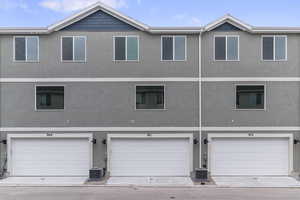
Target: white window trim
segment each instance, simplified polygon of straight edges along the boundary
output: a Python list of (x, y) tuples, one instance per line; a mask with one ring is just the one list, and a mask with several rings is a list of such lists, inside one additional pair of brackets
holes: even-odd
[(181, 138), (185, 139), (185, 138), (189, 140), (189, 169), (191, 173), (193, 170), (193, 149), (194, 145), (193, 140), (193, 134), (188, 134), (190, 133), (184, 134), (179, 134), (181, 133), (177, 134), (108, 134), (107, 137), (107, 161), (108, 159), (107, 166), (108, 172), (110, 172), (111, 164), (111, 140), (113, 140), (115, 138), (129, 138), (134, 139), (138, 138), (145, 139), (151, 139), (153, 138), (158, 139), (167, 138), (165, 139), (172, 138)]
[[(162, 36), (161, 37), (161, 62), (186, 62), (187, 60), (187, 36), (185, 35), (164, 35)], [(184, 37), (185, 41), (185, 55), (183, 60), (176, 60), (175, 57), (175, 38), (177, 37)], [(168, 38), (171, 37), (172, 39), (173, 45), (172, 60), (164, 60), (163, 57), (163, 38)]]
[[(26, 62), (31, 63), (38, 63), (39, 61), (39, 36), (14, 36), (13, 39), (13, 62), (22, 63)], [(27, 39), (29, 38), (37, 38), (37, 60), (28, 60), (27, 49)], [(25, 60), (16, 60), (15, 49), (16, 51), (15, 46), (15, 39), (17, 38), (25, 38)]]
[[(238, 35), (214, 35), (213, 44), (213, 56), (214, 62), (239, 62), (240, 60), (240, 36)], [(238, 41), (237, 58), (237, 60), (230, 60), (228, 59), (227, 44), (228, 37), (236, 37)], [(216, 50), (215, 47), (215, 39), (218, 37), (225, 37), (225, 60), (218, 60), (216, 59), (215, 50)]]
[(286, 134), (258, 133), (236, 133), (232, 134), (216, 133), (209, 133), (207, 137), (208, 137), (208, 157), (209, 159), (207, 163), (208, 163), (208, 168), (210, 172), (211, 170), (211, 161), (212, 143), (213, 138), (287, 138), (289, 141), (289, 165), (289, 169), (288, 171), (290, 176), (293, 171), (294, 157), (294, 138), (293, 134)]
[[(87, 36), (61, 36), (61, 62), (66, 63), (83, 63), (87, 62)], [(73, 46), (73, 52), (72, 50), (73, 56), (73, 60), (63, 60), (63, 47), (62, 43), (63, 38), (72, 38)], [(75, 38), (84, 38), (85, 42), (85, 56), (84, 60), (75, 60)]]
[[(283, 62), (288, 60), (287, 55), (287, 35), (262, 35), (261, 38), (261, 61), (266, 62)], [(271, 60), (265, 60), (263, 57), (263, 38), (267, 38), (268, 37), (272, 37), (273, 39), (273, 59)], [(284, 37), (285, 39), (285, 59), (276, 59), (276, 43), (275, 38), (278, 37)]]
[[(134, 87), (134, 92), (135, 90), (134, 96), (134, 100), (135, 104), (134, 105), (135, 111), (165, 111), (167, 110), (166, 105), (166, 85), (164, 84), (135, 84)], [(164, 108), (162, 109), (137, 109), (136, 106), (136, 90), (137, 86), (163, 86), (164, 88)]]
[[(234, 106), (235, 104), (234, 109), (234, 110), (239, 111), (266, 111), (267, 98), (266, 96), (267, 96), (266, 84), (234, 84), (235, 91), (234, 91), (235, 93), (234, 98), (235, 96), (234, 103), (235, 101)], [(245, 109), (237, 108), (236, 100), (237, 96), (237, 86), (264, 86), (264, 108), (262, 109)]]
[(12, 171), (12, 159), (11, 161), (12, 155), (12, 147), (11, 143), (12, 139), (25, 138), (33, 138), (46, 139), (50, 139), (57, 138), (55, 139), (64, 138), (62, 139), (69, 138), (85, 138), (89, 140), (90, 144), (89, 148), (90, 150), (90, 160), (89, 164), (91, 169), (93, 166), (93, 142), (92, 144), (93, 138), (93, 134), (91, 133), (78, 133), (74, 134), (70, 133), (66, 134), (58, 133), (59, 134), (53, 133), (50, 135), (46, 133), (47, 134), (7, 134), (7, 165), (8, 173), (11, 173)]
[[(66, 86), (64, 85), (52, 85), (54, 84), (48, 85), (47, 84), (39, 85), (41, 84), (33, 86), (35, 87), (34, 93), (35, 92), (34, 96), (35, 98), (34, 103), (35, 103), (34, 107), (36, 112), (61, 112), (65, 111), (65, 104), (66, 100), (65, 96), (66, 90)], [(41, 87), (39, 86), (44, 87), (63, 87), (64, 89), (64, 108), (62, 109), (38, 109), (37, 106), (37, 87)]]
[[(139, 39), (140, 41), (139, 35), (120, 35), (118, 36), (113, 36), (113, 62), (139, 62), (140, 60), (140, 44)], [(125, 38), (125, 60), (116, 60), (115, 57), (115, 38), (119, 38), (117, 37), (121, 37)], [(137, 38), (137, 46), (138, 44), (137, 51), (138, 51), (137, 54), (137, 60), (128, 60), (127, 51), (127, 39), (130, 38)]]

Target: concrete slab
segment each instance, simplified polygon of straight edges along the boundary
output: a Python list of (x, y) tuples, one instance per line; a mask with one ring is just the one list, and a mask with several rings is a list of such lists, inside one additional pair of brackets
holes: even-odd
[(87, 179), (87, 177), (10, 177), (0, 180), (0, 186), (17, 186), (21, 185), (24, 186), (43, 185), (48, 186), (46, 185), (52, 186), (50, 185), (60, 186), (80, 185), (84, 184)]
[(194, 185), (190, 177), (110, 177), (107, 182), (106, 184), (109, 185), (117, 185), (124, 186), (128, 185), (147, 186), (192, 186)]
[(254, 188), (289, 188), (293, 187), (300, 188), (300, 182), (295, 179), (291, 177), (237, 177), (223, 176), (220, 176), (216, 177), (212, 177), (218, 187), (231, 187)]

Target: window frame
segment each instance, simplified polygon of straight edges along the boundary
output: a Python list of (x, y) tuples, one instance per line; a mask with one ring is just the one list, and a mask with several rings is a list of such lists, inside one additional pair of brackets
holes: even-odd
[[(64, 85), (59, 85), (53, 84), (49, 85), (45, 84), (36, 84), (34, 87), (34, 93), (35, 93), (34, 95), (35, 99), (34, 101), (35, 105), (34, 105), (36, 113), (37, 112), (62, 112), (66, 110), (65, 104), (66, 102), (66, 95), (65, 97), (66, 91), (66, 86)], [(38, 109), (37, 106), (37, 87), (63, 87), (64, 89), (64, 106), (63, 104), (64, 108), (62, 109)]]
[[(240, 62), (240, 35), (214, 35), (213, 42), (213, 58), (214, 62)], [(228, 45), (227, 40), (228, 42), (228, 37), (236, 37), (237, 39), (238, 44), (237, 51), (237, 59), (235, 60), (229, 60), (228, 57), (227, 47)], [(215, 50), (216, 50), (215, 43), (216, 45), (215, 40), (218, 37), (225, 37), (225, 60), (218, 60), (216, 59)]]
[[(114, 35), (113, 38), (113, 62), (139, 62), (140, 60), (140, 39), (139, 35)], [(123, 60), (116, 60), (115, 57), (115, 38), (117, 38), (118, 37), (124, 37), (125, 39), (125, 58), (127, 59)], [(137, 60), (128, 60), (127, 43), (127, 39), (131, 37), (136, 38), (137, 38)]]
[[(82, 36), (78, 35), (74, 36), (64, 35), (65, 36), (61, 36), (61, 62), (64, 63), (86, 63), (87, 61), (87, 36)], [(76, 60), (74, 59), (75, 57), (75, 46), (74, 44), (75, 38), (84, 38), (85, 40), (85, 56), (84, 60)], [(72, 38), (73, 45), (72, 54), (73, 56), (73, 60), (63, 60), (63, 38)]]
[[(161, 35), (161, 62), (186, 62), (187, 60), (187, 35)], [(183, 60), (175, 60), (175, 38), (178, 37), (184, 37), (185, 39), (185, 55)], [(173, 43), (173, 49), (172, 56), (172, 60), (164, 60), (163, 57), (163, 38), (169, 38), (167, 37), (172, 37)]]
[[(137, 111), (165, 111), (167, 110), (166, 103), (166, 84), (135, 84), (134, 87), (134, 110)], [(163, 86), (164, 88), (164, 94), (163, 99), (164, 97), (164, 102), (163, 106), (165, 106), (161, 109), (137, 109), (136, 104), (137, 106), (136, 98), (137, 90), (136, 90), (138, 86)]]
[[(237, 83), (238, 84), (234, 84), (234, 110), (239, 111), (267, 111), (267, 90), (266, 83), (261, 83), (263, 84), (258, 83), (254, 84), (249, 83), (245, 84), (241, 84)], [(263, 86), (264, 88), (264, 108), (261, 109), (257, 108), (253, 109), (245, 108), (247, 109), (239, 108), (238, 109), (236, 101), (237, 97), (237, 87), (239, 86)]]
[[(287, 50), (288, 46), (287, 44), (288, 40), (288, 39), (287, 35), (262, 35), (261, 38), (261, 61), (266, 62), (283, 62), (288, 61), (288, 57), (287, 53), (288, 49)], [(266, 37), (272, 37), (273, 39), (273, 59), (271, 60), (265, 60), (263, 57), (264, 53), (263, 55), (263, 38), (265, 38)], [(284, 37), (285, 39), (285, 59), (282, 59), (276, 60), (276, 43), (275, 38), (277, 37)]]
[[(20, 63), (37, 63), (39, 62), (39, 58), (40, 54), (39, 56), (40, 47), (39, 36), (33, 36), (23, 35), (19, 35), (17, 36), (13, 36), (13, 62)], [(27, 49), (27, 38), (37, 38), (37, 60), (28, 60)], [(16, 60), (16, 56), (15, 51), (16, 49), (15, 44), (16, 46), (15, 39), (17, 38), (25, 38), (25, 60)]]

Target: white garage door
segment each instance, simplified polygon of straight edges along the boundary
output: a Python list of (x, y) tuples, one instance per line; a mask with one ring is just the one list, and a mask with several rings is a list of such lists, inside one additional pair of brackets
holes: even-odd
[(16, 138), (11, 140), (11, 175), (14, 176), (88, 176), (88, 172), (90, 168), (90, 144), (87, 138), (86, 139), (82, 138), (74, 139), (70, 138), (64, 139), (34, 139)]
[(233, 138), (228, 139), (224, 138), (213, 138), (211, 144), (211, 159), (210, 157), (211, 165), (211, 171), (212, 175), (288, 175), (289, 163), (289, 140), (284, 138)]
[(190, 162), (189, 139), (163, 139), (111, 139), (111, 151), (110, 168), (111, 176), (189, 176), (190, 170)]

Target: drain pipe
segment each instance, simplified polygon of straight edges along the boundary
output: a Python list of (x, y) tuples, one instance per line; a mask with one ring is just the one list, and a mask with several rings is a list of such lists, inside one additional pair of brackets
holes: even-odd
[(199, 44), (199, 49), (198, 68), (199, 73), (198, 76), (199, 81), (198, 79), (199, 99), (199, 135), (199, 168), (202, 168), (202, 117), (201, 113), (202, 111), (202, 75), (202, 29), (199, 34), (199, 41), (198, 46)]

